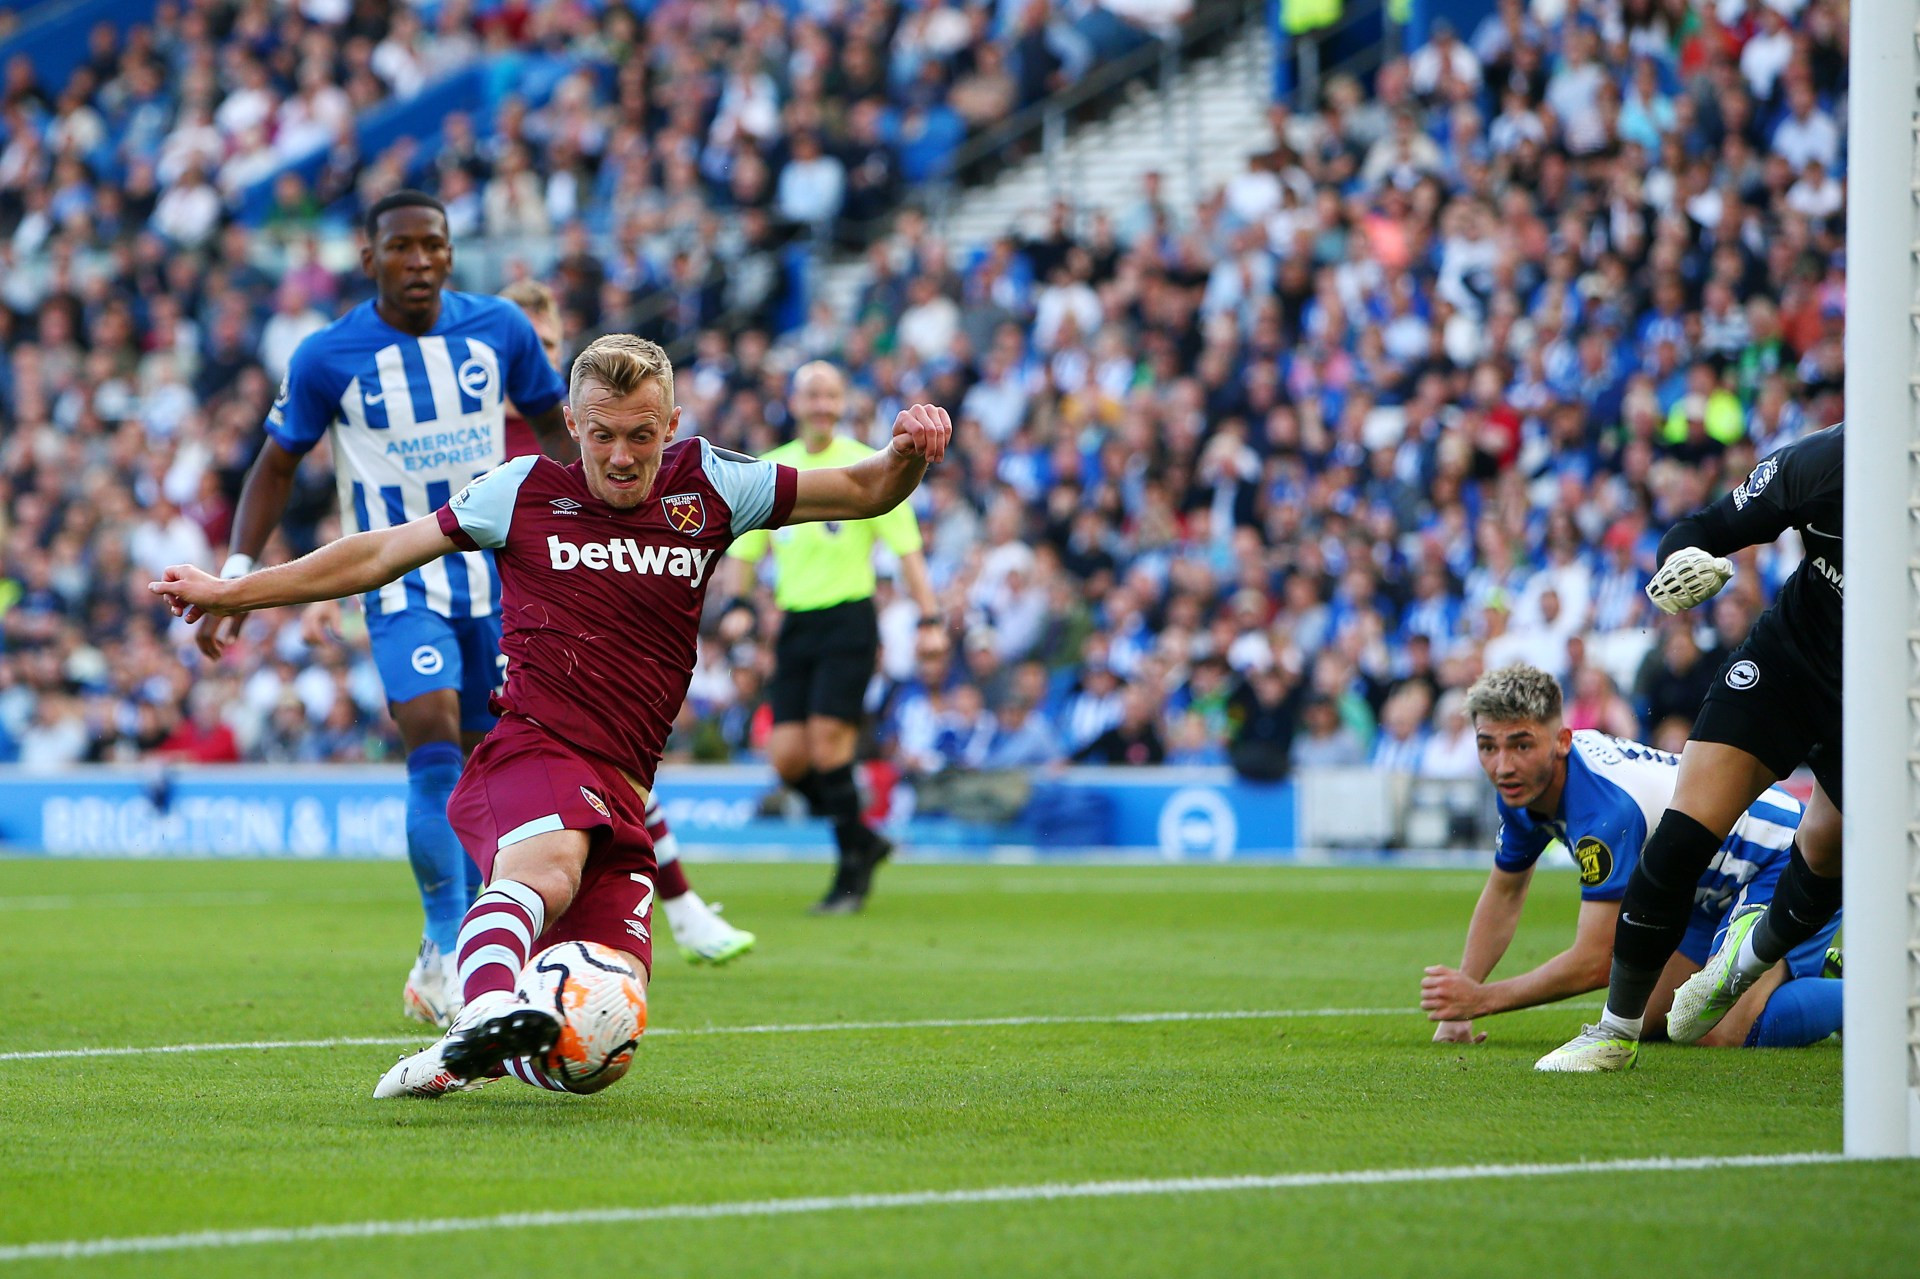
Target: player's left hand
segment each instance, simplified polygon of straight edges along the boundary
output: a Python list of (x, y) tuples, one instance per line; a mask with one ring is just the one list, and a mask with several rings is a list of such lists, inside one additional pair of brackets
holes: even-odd
[(930, 465), (943, 460), (952, 431), (951, 419), (945, 409), (929, 404), (916, 404), (896, 414), (890, 447), (906, 457), (923, 457)]
[(1713, 556), (1698, 547), (1682, 547), (1671, 554), (1645, 587), (1646, 597), (1666, 614), (1673, 615), (1693, 607), (1716, 595), (1734, 575), (1734, 565), (1727, 559)]
[(174, 565), (165, 569), (162, 580), (149, 582), (149, 591), (163, 597), (174, 614), (193, 624), (208, 615), (225, 615), (241, 611), (230, 607), (223, 607), (223, 598), (231, 590), (231, 583), (192, 565)]
[(1454, 969), (1443, 966), (1428, 966), (1421, 982), (1421, 1006), (1431, 1021), (1470, 1021), (1478, 1011), (1477, 1002), (1481, 984)]

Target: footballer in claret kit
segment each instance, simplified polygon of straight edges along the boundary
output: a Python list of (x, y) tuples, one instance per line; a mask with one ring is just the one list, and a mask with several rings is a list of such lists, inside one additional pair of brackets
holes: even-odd
[(448, 556), (492, 549), (500, 580), (505, 682), (493, 701), (501, 719), (473, 755), (449, 804), (449, 817), (487, 882), (462, 921), (456, 949), (465, 1007), (439, 1042), (396, 1063), (376, 1086), (376, 1097), (436, 1097), (507, 1074), (544, 1088), (588, 1092), (618, 1078), (644, 1025), (657, 862), (646, 828), (646, 807), (660, 755), (694, 670), (699, 616), (717, 558), (742, 532), (810, 521), (869, 519), (898, 506), (946, 451), (952, 425), (944, 409), (920, 403), (897, 414), (889, 446), (852, 465), (804, 471), (728, 453), (700, 438), (678, 441), (672, 365), (660, 346), (636, 337), (610, 334), (585, 348), (573, 366), (564, 419), (581, 452), (572, 466), (530, 454), (498, 466), (421, 519), (344, 538), (290, 564), (228, 580), (176, 565), (150, 587), (188, 620), (368, 592)]

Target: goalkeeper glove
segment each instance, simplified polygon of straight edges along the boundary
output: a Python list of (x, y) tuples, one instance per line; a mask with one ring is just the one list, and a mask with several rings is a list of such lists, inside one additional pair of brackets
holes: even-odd
[(1698, 547), (1685, 547), (1674, 552), (1656, 573), (1645, 589), (1649, 600), (1665, 613), (1671, 615), (1693, 607), (1717, 594), (1734, 575), (1734, 568), (1728, 559), (1712, 556)]

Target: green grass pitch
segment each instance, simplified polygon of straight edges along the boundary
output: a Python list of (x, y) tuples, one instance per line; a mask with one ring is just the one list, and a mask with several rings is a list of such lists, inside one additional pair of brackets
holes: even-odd
[[(1832, 1151), (1840, 1141), (1840, 1049), (1722, 1052), (1651, 1046), (1625, 1077), (1540, 1077), (1529, 1068), (1598, 1004), (1493, 1018), (1486, 1045), (1436, 1047), (1414, 1005), (1422, 965), (1455, 961), (1480, 874), (1242, 867), (889, 867), (865, 916), (815, 920), (803, 911), (826, 877), (821, 866), (696, 865), (696, 883), (761, 937), (760, 950), (725, 970), (693, 969), (662, 943), (650, 996), (654, 1031), (625, 1082), (591, 1099), (546, 1095), (508, 1081), (436, 1103), (374, 1103), (367, 1094), (399, 1046), (342, 1045), (0, 1062), (0, 1275), (258, 1276), (605, 1274), (660, 1276), (1237, 1276), (1912, 1275), (1920, 1252), (1920, 1165), (1898, 1163), (1559, 1173), (1399, 1184), (1339, 1184), (894, 1206), (248, 1244), (66, 1259), (9, 1256), (21, 1244), (222, 1231), (1104, 1182)], [(419, 920), (405, 866), (390, 864), (0, 862), (0, 1051), (409, 1036), (397, 1004)], [(1571, 876), (1543, 874), (1510, 964), (1542, 960), (1570, 935), (1576, 892)], [(1305, 1011), (1315, 1015), (1121, 1022), (1113, 1014)], [(699, 1031), (1029, 1017), (1033, 1024)]]

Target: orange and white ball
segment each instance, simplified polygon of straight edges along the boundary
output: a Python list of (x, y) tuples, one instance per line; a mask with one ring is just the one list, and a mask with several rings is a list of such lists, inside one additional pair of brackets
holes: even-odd
[(536, 954), (522, 971), (517, 994), (528, 1003), (558, 1012), (563, 1026), (556, 1044), (538, 1063), (549, 1078), (569, 1091), (582, 1094), (597, 1092), (621, 1078), (629, 1068), (647, 1019), (646, 997), (640, 976), (621, 953), (598, 943), (569, 940)]

